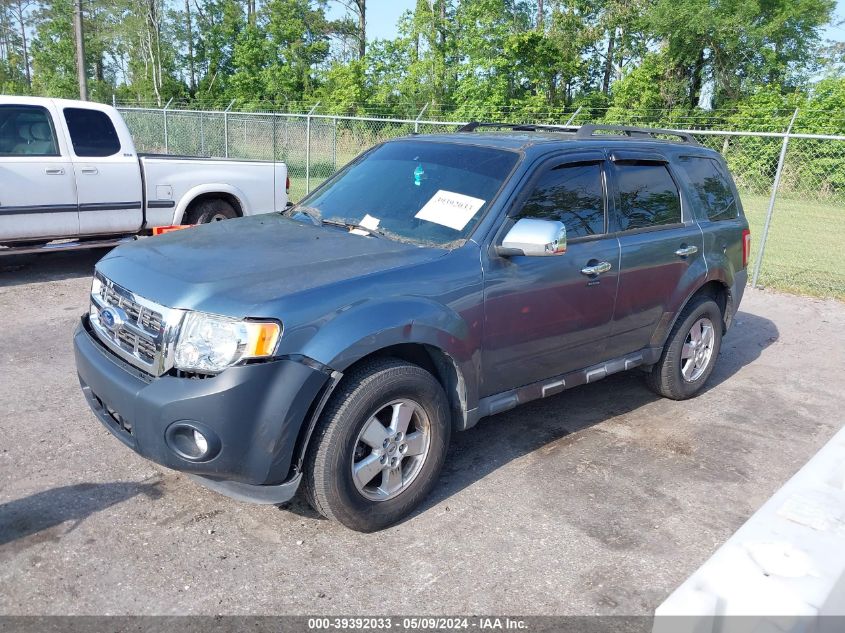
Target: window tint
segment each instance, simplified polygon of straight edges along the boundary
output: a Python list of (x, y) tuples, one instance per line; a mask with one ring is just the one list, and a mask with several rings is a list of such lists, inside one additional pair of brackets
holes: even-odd
[(620, 199), (620, 230), (630, 230), (655, 226), (681, 223), (681, 209), (679, 192), (666, 166), (662, 164), (626, 162), (616, 164), (615, 170)]
[(120, 142), (115, 129), (108, 115), (100, 111), (76, 108), (65, 108), (64, 113), (75, 154), (81, 157), (102, 157), (114, 155), (120, 150)]
[(738, 217), (738, 209), (735, 197), (725, 175), (717, 162), (713, 159), (700, 157), (685, 157), (680, 160), (689, 176), (698, 199), (703, 206), (709, 219), (713, 221), (732, 219)]
[(1, 105), (0, 110), (0, 156), (55, 156), (59, 154), (50, 116), (45, 108), (37, 106)]
[(600, 163), (581, 163), (583, 164), (564, 165), (548, 171), (542, 175), (534, 190), (520, 212), (519, 218), (529, 218), (559, 220), (565, 225), (568, 238), (572, 238), (605, 233), (605, 206), (602, 179), (602, 168)]

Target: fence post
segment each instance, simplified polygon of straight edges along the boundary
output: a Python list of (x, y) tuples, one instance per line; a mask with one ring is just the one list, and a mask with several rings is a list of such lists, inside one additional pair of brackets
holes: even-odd
[(752, 281), (752, 287), (757, 289), (757, 285), (770, 226), (783, 169), (792, 128), (797, 117), (799, 111), (797, 108), (794, 113), (784, 136), (774, 181), (769, 203), (760, 246), (756, 260), (754, 273)]
[(576, 110), (569, 118), (564, 125), (566, 126), (570, 126), (580, 113), (582, 109), (583, 106), (579, 106)]
[(415, 134), (419, 133), (419, 122), (423, 115), (427, 109), (429, 107), (430, 103), (426, 103), (415, 119), (415, 125), (414, 132)]
[(164, 126), (163, 124), (164, 134), (165, 154), (169, 154), (169, 146), (168, 123), (167, 110), (171, 103), (173, 99), (171, 96), (171, 98), (164, 107), (163, 110)]
[(311, 116), (316, 109), (321, 104), (318, 101), (309, 111), (306, 117), (306, 194), (310, 193), (310, 181), (311, 163), (310, 159), (311, 149)]
[(235, 101), (233, 98), (230, 103), (224, 111), (223, 115), (224, 117), (224, 155), (227, 159), (229, 156), (229, 144), (228, 140), (229, 134), (228, 118), (228, 114), (233, 105)]

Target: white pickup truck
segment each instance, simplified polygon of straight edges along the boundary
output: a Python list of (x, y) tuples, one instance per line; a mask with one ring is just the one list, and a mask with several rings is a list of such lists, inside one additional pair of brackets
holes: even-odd
[(110, 106), (89, 102), (43, 98), (0, 96), (0, 248), (0, 254), (57, 240), (83, 245), (143, 233), (160, 226), (196, 224), (236, 217), (283, 210), (287, 204), (289, 183), (285, 163), (275, 162), (137, 154), (129, 130), (119, 113)]

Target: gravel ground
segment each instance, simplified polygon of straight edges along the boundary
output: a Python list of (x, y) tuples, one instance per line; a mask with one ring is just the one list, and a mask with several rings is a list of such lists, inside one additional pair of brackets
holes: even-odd
[(183, 476), (141, 459), (110, 435), (91, 415), (79, 390), (72, 359), (71, 333), (86, 304), (92, 266), (102, 252), (0, 261), (0, 601), (0, 614), (433, 614), (484, 613), (557, 614), (648, 614), (842, 426), (845, 397), (839, 382), (845, 362), (845, 304), (749, 290), (707, 390), (693, 401), (673, 402), (652, 396), (638, 373), (622, 374), (482, 421), (476, 428), (456, 436), (436, 492), (410, 520), (383, 532), (363, 536), (320, 518), (298, 499), (283, 509), (239, 503), (205, 490)]

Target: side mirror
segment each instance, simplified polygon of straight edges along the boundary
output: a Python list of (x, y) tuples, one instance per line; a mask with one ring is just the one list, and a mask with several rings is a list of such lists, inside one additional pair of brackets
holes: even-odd
[(530, 256), (547, 256), (560, 255), (566, 251), (566, 230), (564, 224), (558, 221), (525, 218), (517, 221), (515, 225), (508, 231), (501, 245), (496, 247), (497, 254), (504, 257), (519, 255)]

